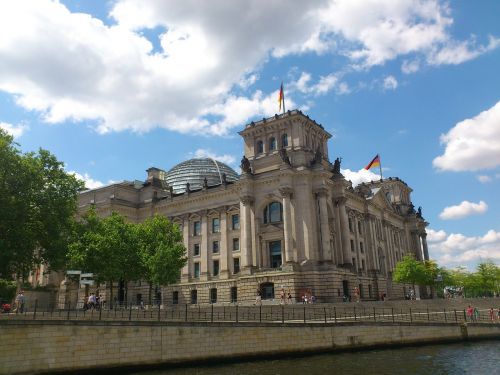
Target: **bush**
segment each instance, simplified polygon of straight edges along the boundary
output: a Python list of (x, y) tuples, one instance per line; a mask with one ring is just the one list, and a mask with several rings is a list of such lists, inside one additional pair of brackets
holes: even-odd
[(4, 301), (9, 302), (13, 300), (16, 293), (17, 286), (16, 283), (17, 282), (0, 279), (0, 301)]

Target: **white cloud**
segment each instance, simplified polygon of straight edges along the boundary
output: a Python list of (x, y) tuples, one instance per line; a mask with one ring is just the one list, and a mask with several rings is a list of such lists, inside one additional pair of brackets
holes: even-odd
[(84, 173), (83, 175), (77, 172), (73, 171), (69, 171), (68, 173), (73, 175), (78, 179), (84, 182), (87, 189), (94, 189), (99, 188), (105, 185), (104, 183), (98, 180), (93, 180), (88, 173)]
[(25, 131), (29, 129), (30, 128), (26, 125), (21, 124), (15, 125), (8, 123), (4, 122), (0, 122), (0, 128), (2, 129), (15, 138), (19, 138), (23, 135)]
[(483, 183), (487, 183), (492, 181), (492, 177), (487, 175), (478, 175), (477, 178), (479, 182)]
[[(90, 120), (95, 122), (97, 130), (102, 133), (127, 129), (144, 132), (156, 127), (187, 133), (222, 134), (248, 120), (250, 116), (270, 116), (278, 110), (275, 98), (267, 103), (268, 93), (255, 92), (235, 97), (233, 90), (237, 85), (248, 89), (257, 79), (257, 72), (269, 58), (279, 58), (290, 54), (313, 53), (343, 54), (362, 67), (378, 65), (402, 55), (432, 53), (432, 63), (456, 63), (441, 51), (448, 47), (457, 49), (461, 42), (453, 40), (447, 31), (452, 21), (446, 5), (442, 5), (436, 0), (381, 0), (377, 1), (325, 0), (306, 1), (230, 2), (223, 0), (200, 2), (165, 0), (116, 0), (108, 18), (115, 23), (108, 25), (88, 14), (72, 13), (59, 1), (41, 0), (0, 1), (0, 90), (13, 95), (18, 106), (39, 112), (45, 121), (53, 123)], [(317, 96), (334, 89), (340, 94), (349, 92), (349, 86), (333, 73), (319, 78), (309, 90)], [(159, 37), (159, 48), (155, 48), (142, 31), (160, 26), (165, 30)], [(497, 46), (493, 39), (487, 47), (475, 47), (474, 43), (467, 44), (467, 50), (482, 53)], [(228, 109), (245, 108), (250, 105), (257, 106), (241, 115), (235, 115)], [(294, 100), (288, 95), (289, 109)]]
[(383, 88), (386, 90), (395, 90), (398, 86), (398, 82), (394, 76), (390, 75), (386, 77), (385, 76), (383, 83)]
[(295, 81), (290, 84), (290, 88), (300, 91), (301, 93), (314, 95), (315, 96), (323, 95), (329, 92), (334, 89), (338, 94), (346, 94), (350, 92), (348, 85), (344, 82), (340, 81), (342, 74), (340, 73), (334, 73), (324, 76), (320, 76), (317, 82), (313, 84), (311, 83), (312, 77), (310, 73), (306, 72), (302, 72), (299, 78)]
[(227, 154), (219, 155), (218, 155), (209, 149), (198, 149), (194, 152), (193, 157), (196, 158), (210, 158), (225, 163), (225, 164), (234, 165), (236, 161), (236, 158), (232, 155)]
[(444, 47), (435, 51), (428, 56), (428, 62), (433, 65), (449, 64), (456, 65), (460, 64), (473, 59), (485, 53), (493, 50), (500, 46), (500, 39), (490, 36), (488, 44), (485, 46), (476, 46), (474, 41), (451, 41)]
[(458, 171), (474, 171), (482, 169), (489, 169), (500, 166), (500, 100), (491, 108), (470, 119), (463, 120), (455, 125), (449, 132), (440, 136), (441, 143), (445, 145), (445, 150), (443, 155), (436, 157), (433, 161), (433, 166), (441, 170)]
[(483, 214), (487, 211), (488, 207), (484, 201), (480, 201), (479, 203), (475, 203), (467, 201), (463, 201), (458, 205), (450, 206), (445, 208), (438, 216), (443, 220), (454, 220), (463, 218), (468, 216), (475, 215), (479, 215)]
[(376, 181), (380, 179), (379, 175), (372, 172), (370, 170), (366, 170), (363, 168), (356, 172), (357, 171), (352, 171), (349, 169), (341, 169), (341, 172), (344, 176), (346, 180), (350, 180), (353, 184), (353, 186), (356, 186), (361, 183), (364, 182)]
[(407, 61), (409, 60), (404, 60), (402, 65), (401, 68), (402, 72), (406, 74), (409, 74), (417, 72), (420, 68), (420, 62), (417, 60)]
[(500, 232), (490, 230), (482, 236), (468, 236), (458, 233), (454, 233), (448, 234), (442, 230), (436, 231), (432, 229), (427, 230), (428, 235), (429, 251), (432, 258), (436, 260), (441, 265), (449, 267), (455, 267), (461, 265), (466, 265), (469, 269), (473, 269), (478, 262), (490, 259), (500, 265)]

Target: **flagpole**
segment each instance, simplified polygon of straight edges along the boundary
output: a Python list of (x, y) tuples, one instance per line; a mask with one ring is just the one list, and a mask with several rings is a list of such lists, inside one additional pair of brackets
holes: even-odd
[(380, 154), (378, 154), (379, 158), (379, 163), (380, 177), (381, 182), (383, 179), (382, 172), (381, 159)]
[[(284, 115), (286, 111), (285, 110), (285, 100), (284, 87), (283, 89), (283, 95), (282, 93), (283, 97), (282, 95), (283, 107), (283, 113)], [(283, 88), (283, 84), (282, 82), (282, 86)]]

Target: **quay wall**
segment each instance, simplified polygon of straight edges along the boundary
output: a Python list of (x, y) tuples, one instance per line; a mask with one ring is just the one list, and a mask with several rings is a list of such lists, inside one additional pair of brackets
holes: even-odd
[(251, 357), (275, 354), (345, 350), (384, 346), (394, 346), (451, 341), (461, 341), (471, 339), (500, 338), (500, 324), (474, 323), (465, 324), (447, 323), (416, 323), (412, 324), (390, 323), (310, 323), (306, 324), (284, 323), (181, 323), (147, 322), (71, 321), (37, 321), (0, 321), (0, 374), (34, 374), (81, 371), (97, 368), (145, 368), (164, 364)]

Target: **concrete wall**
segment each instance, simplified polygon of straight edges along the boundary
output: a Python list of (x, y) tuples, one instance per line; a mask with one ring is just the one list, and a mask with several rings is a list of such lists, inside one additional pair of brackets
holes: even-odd
[(94, 367), (142, 366), (166, 363), (233, 357), (239, 357), (310, 351), (326, 351), (375, 346), (408, 344), (425, 342), (456, 341), (472, 338), (500, 337), (500, 324), (487, 325), (471, 324), (464, 326), (453, 324), (397, 325), (389, 324), (295, 324), (236, 324), (232, 323), (210, 324), (169, 324), (149, 322), (98, 322), (50, 321), (0, 321), (0, 374), (14, 374), (65, 371)]

